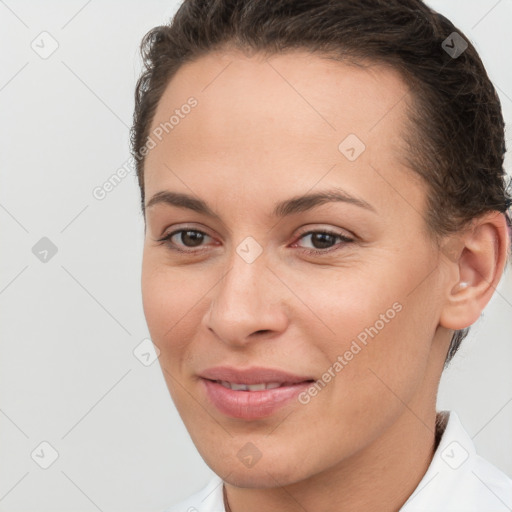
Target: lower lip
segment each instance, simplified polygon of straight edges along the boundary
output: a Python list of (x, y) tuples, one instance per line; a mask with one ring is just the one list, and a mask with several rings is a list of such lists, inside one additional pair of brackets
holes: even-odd
[(313, 382), (305, 382), (287, 386), (272, 389), (257, 391), (237, 391), (229, 389), (214, 381), (205, 379), (201, 379), (206, 389), (206, 393), (211, 402), (216, 406), (219, 411), (228, 416), (239, 419), (252, 420), (270, 416), (279, 409), (291, 401), (299, 394), (310, 386)]

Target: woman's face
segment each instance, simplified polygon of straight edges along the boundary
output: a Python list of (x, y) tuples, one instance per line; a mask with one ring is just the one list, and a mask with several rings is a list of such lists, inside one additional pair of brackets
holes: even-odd
[[(405, 165), (402, 133), (406, 128), (407, 87), (395, 72), (381, 67), (362, 68), (324, 59), (302, 52), (265, 58), (228, 52), (211, 54), (181, 68), (163, 94), (150, 130), (153, 143), (145, 164), (146, 229), (142, 275), (143, 306), (152, 340), (161, 352), (159, 360), (172, 398), (200, 454), (216, 473), (242, 487), (269, 487), (297, 482), (354, 459), (396, 425), (425, 429), (420, 420), (433, 411), (436, 389), (448, 342), (448, 331), (439, 325), (446, 273), (425, 225), (426, 188)], [(278, 389), (232, 390), (215, 381), (286, 384)], [(270, 373), (242, 374), (214, 373), (219, 366), (241, 371), (261, 368), (285, 372), (297, 378)], [(328, 192), (339, 194), (341, 200), (301, 200), (276, 208), (285, 201)], [(203, 212), (182, 200), (177, 205), (170, 193), (187, 195), (207, 206)], [(157, 241), (181, 229), (164, 243)]]

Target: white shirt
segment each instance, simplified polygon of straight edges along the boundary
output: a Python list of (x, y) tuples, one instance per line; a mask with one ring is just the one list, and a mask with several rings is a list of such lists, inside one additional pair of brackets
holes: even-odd
[[(441, 414), (447, 417), (447, 423), (429, 468), (416, 488), (399, 512), (512, 512), (512, 479), (477, 454), (472, 440), (462, 425), (455, 411), (443, 411)], [(198, 492), (187, 499), (168, 509), (164, 512), (226, 512), (223, 503), (223, 481), (217, 474)]]

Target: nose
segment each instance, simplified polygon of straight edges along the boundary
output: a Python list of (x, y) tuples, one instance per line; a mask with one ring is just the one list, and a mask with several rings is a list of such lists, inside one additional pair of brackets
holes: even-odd
[(267, 266), (267, 262), (263, 254), (251, 263), (247, 262), (236, 253), (231, 261), (231, 265), (212, 292), (210, 307), (204, 318), (204, 322), (209, 330), (215, 334), (217, 338), (233, 348), (242, 348), (255, 341), (274, 337), (285, 330), (288, 320), (284, 303), (285, 291), (282, 284)]

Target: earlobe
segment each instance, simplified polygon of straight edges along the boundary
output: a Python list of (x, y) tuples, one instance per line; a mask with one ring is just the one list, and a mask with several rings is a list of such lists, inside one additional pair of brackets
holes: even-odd
[(451, 293), (454, 294), (455, 294), (462, 290), (466, 288), (470, 285), (470, 283), (466, 281), (460, 281), (452, 288)]
[(440, 324), (446, 328), (456, 330), (468, 327), (477, 321), (483, 310), (490, 300), (502, 276), (506, 262), (509, 241), (508, 228), (505, 216), (498, 212), (492, 212), (475, 219), (471, 227), (462, 234), (457, 234), (460, 249), (455, 257), (452, 251), (450, 260), (445, 263), (455, 270), (447, 274), (454, 277), (447, 278), (445, 303), (441, 313)]

